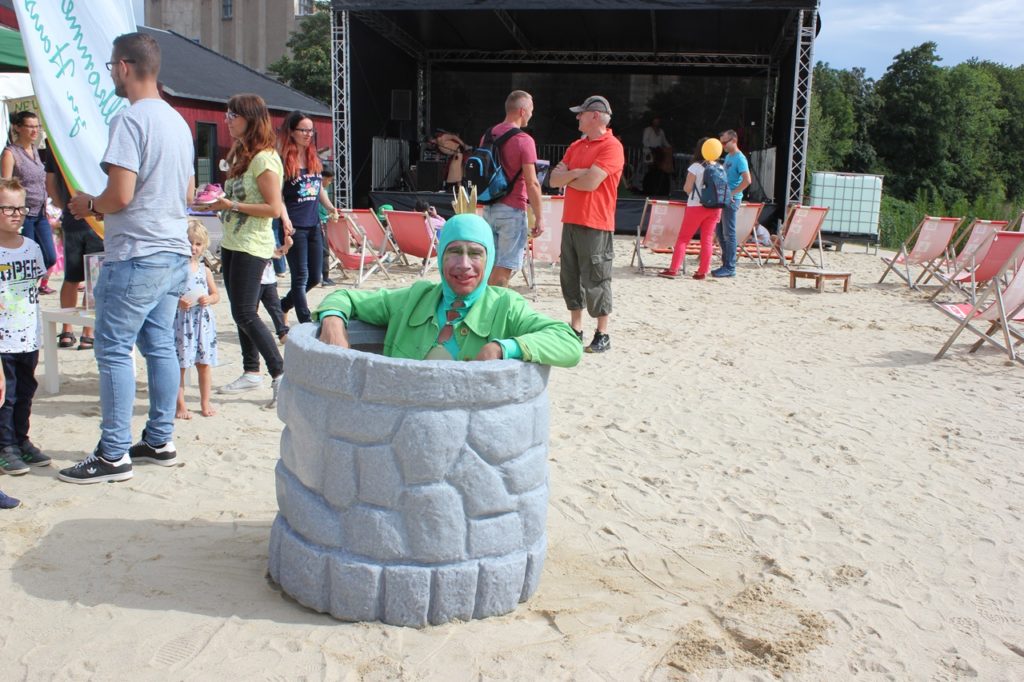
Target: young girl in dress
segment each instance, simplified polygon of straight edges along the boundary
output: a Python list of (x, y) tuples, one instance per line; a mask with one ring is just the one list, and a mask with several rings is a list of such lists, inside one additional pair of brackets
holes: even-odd
[(178, 394), (176, 417), (182, 419), (190, 419), (191, 415), (185, 403), (184, 389), (185, 375), (188, 368), (195, 365), (197, 369), (202, 416), (212, 416), (217, 413), (210, 402), (212, 380), (211, 367), (217, 363), (217, 344), (214, 311), (211, 306), (219, 301), (219, 295), (213, 276), (202, 261), (202, 256), (209, 244), (209, 235), (202, 223), (196, 220), (189, 220), (188, 235), (192, 256), (189, 266), (190, 272), (185, 292), (180, 299), (175, 320), (176, 348), (181, 369), (181, 381)]

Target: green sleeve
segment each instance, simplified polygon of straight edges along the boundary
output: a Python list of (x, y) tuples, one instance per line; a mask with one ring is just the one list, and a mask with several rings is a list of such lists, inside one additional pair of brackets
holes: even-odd
[(511, 302), (509, 310), (509, 318), (506, 336), (514, 339), (521, 347), (523, 360), (537, 363), (563, 367), (572, 367), (578, 364), (582, 357), (582, 347), (578, 338), (567, 323), (556, 321), (532, 310), (522, 296), (516, 295)]
[(400, 310), (400, 300), (405, 290), (389, 290), (381, 289), (375, 292), (350, 290), (338, 290), (327, 296), (312, 314), (313, 321), (318, 322), (327, 314), (339, 315), (347, 321), (354, 318), (373, 325), (386, 327), (394, 310)]

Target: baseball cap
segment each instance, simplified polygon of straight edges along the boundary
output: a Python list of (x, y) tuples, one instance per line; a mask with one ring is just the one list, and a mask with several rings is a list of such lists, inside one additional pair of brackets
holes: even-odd
[(595, 95), (587, 98), (581, 105), (574, 107), (570, 107), (570, 112), (579, 113), (589, 111), (594, 111), (606, 113), (610, 115), (612, 111), (608, 101), (605, 97)]

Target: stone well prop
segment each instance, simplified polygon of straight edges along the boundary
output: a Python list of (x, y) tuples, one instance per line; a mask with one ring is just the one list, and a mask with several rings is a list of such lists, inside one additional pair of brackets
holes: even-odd
[(506, 614), (531, 596), (538, 586), (546, 550), (548, 402), (547, 391), (548, 367), (517, 361), (472, 362), (412, 361), (379, 356), (383, 331), (352, 321), (349, 331), (354, 350), (328, 346), (317, 341), (315, 325), (302, 325), (289, 332), (285, 360), (285, 378), (279, 393), (278, 414), (285, 424), (276, 476), (279, 512), (271, 530), (269, 561), (270, 577), (300, 603), (345, 621), (376, 621), (413, 627)]

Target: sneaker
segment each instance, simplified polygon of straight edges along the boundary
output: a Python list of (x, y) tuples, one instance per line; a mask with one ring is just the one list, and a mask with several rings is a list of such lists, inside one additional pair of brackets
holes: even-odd
[(19, 448), (13, 445), (0, 447), (0, 472), (10, 475), (22, 475), (29, 472), (29, 466), (23, 460)]
[(20, 500), (9, 496), (4, 493), (0, 490), (0, 509), (14, 509), (20, 505)]
[(225, 195), (222, 187), (218, 184), (211, 183), (204, 186), (196, 195), (194, 201), (195, 204), (210, 204), (214, 202)]
[(272, 393), (272, 399), (265, 405), (265, 409), (273, 409), (276, 405), (279, 389), (283, 378), (283, 374), (273, 378), (271, 383)]
[(597, 331), (596, 330), (592, 342), (585, 350), (587, 353), (601, 353), (610, 349), (610, 337), (608, 334)]
[(580, 330), (573, 329), (574, 334), (576, 335), (582, 345), (583, 342), (584, 331)]
[(712, 277), (719, 278), (724, 278), (735, 277), (736, 274), (734, 270), (728, 270), (724, 268), (718, 268), (710, 273)]
[(678, 276), (678, 271), (673, 270), (669, 269), (664, 269), (658, 273), (658, 276), (669, 279), (676, 279)]
[(230, 394), (239, 393), (260, 388), (262, 385), (263, 379), (261, 375), (255, 374), (243, 373), (240, 377), (228, 384), (220, 387), (217, 391), (220, 394)]
[(63, 481), (78, 484), (89, 484), (107, 481), (112, 482), (130, 480), (133, 476), (131, 457), (126, 452), (114, 463), (100, 456), (100, 451), (98, 446), (93, 453), (73, 466), (60, 471), (57, 477)]
[(146, 433), (144, 429), (139, 442), (133, 445), (129, 449), (129, 454), (133, 462), (140, 463), (151, 463), (163, 466), (176, 466), (178, 463), (176, 449), (172, 441), (167, 442), (161, 445), (157, 446), (150, 445), (146, 440)]
[(706, 274), (697, 272), (692, 275), (692, 279), (697, 280), (702, 280), (706, 278)]
[(22, 461), (29, 466), (49, 466), (52, 461), (50, 457), (46, 455), (36, 446), (29, 440), (25, 440), (19, 447)]
[(321, 285), (323, 287), (331, 287), (336, 286), (336, 282), (329, 278), (327, 278), (322, 280)]

